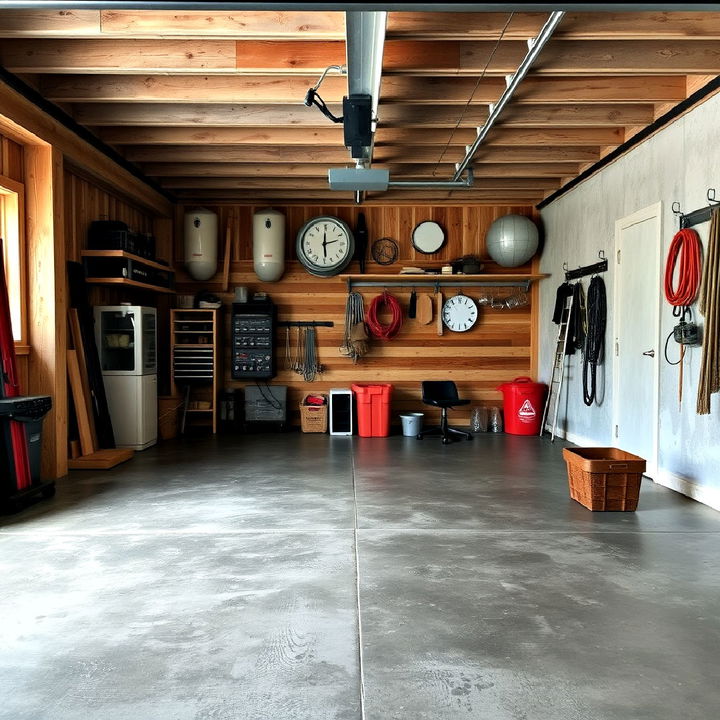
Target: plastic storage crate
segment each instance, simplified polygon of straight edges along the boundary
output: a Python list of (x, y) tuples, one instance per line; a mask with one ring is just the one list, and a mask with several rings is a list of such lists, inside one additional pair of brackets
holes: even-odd
[(635, 511), (637, 507), (642, 476), (646, 468), (646, 461), (638, 456), (616, 448), (564, 448), (563, 453), (567, 466), (570, 497), (592, 511)]

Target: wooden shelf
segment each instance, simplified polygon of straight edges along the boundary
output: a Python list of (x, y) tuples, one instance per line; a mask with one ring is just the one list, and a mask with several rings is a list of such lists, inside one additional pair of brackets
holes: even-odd
[(342, 280), (365, 280), (374, 282), (393, 281), (407, 281), (410, 285), (415, 281), (423, 281), (431, 283), (448, 281), (453, 282), (517, 282), (541, 280), (551, 276), (547, 274), (452, 274), (398, 274), (352, 274), (336, 276)]
[(86, 278), (86, 282), (91, 284), (106, 285), (123, 285), (140, 288), (159, 293), (170, 294), (175, 294), (175, 291), (171, 289), (144, 283), (124, 278), (98, 278), (91, 277)]
[(80, 253), (82, 257), (118, 257), (130, 259), (141, 263), (149, 267), (162, 270), (168, 272), (174, 272), (171, 266), (162, 264), (127, 252), (122, 250), (84, 250)]
[(455, 274), (408, 274), (374, 274), (342, 275), (338, 276), (341, 280), (345, 281), (349, 292), (355, 287), (396, 288), (435, 288), (446, 287), (450, 288), (491, 287), (518, 287), (527, 292), (532, 282), (543, 279), (550, 276), (545, 274), (475, 274), (469, 275)]
[[(84, 250), (80, 252), (82, 258), (130, 260), (134, 264), (161, 271), (169, 274), (170, 284), (173, 284), (174, 270), (169, 266), (120, 250)], [(99, 285), (122, 285), (164, 294), (175, 294), (175, 290), (167, 287), (143, 282), (125, 277), (102, 277), (90, 276), (85, 279), (87, 283)], [(86, 262), (86, 272), (89, 267)], [(126, 267), (124, 271), (131, 272)], [(101, 268), (96, 268), (97, 272)], [(115, 272), (114, 268), (110, 272)]]
[[(220, 358), (221, 354), (220, 341), (220, 310), (203, 308), (172, 308), (170, 320), (171, 372), (173, 380), (173, 394), (182, 395), (178, 386), (191, 388), (199, 398), (211, 402), (211, 408), (187, 408), (186, 415), (194, 417), (194, 423), (208, 424), (206, 420), (198, 416), (207, 415), (214, 434), (217, 430), (219, 389), (221, 380)], [(190, 324), (202, 323), (210, 329), (203, 330), (180, 330), (178, 326), (185, 323)], [(206, 335), (212, 342), (176, 342), (180, 339), (187, 340)], [(188, 351), (195, 351), (203, 355), (190, 359)], [(183, 373), (200, 373), (196, 375), (183, 375)]]

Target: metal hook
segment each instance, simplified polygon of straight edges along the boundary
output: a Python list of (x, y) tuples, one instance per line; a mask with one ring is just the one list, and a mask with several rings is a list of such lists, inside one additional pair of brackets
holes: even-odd
[(598, 258), (601, 260), (605, 260), (606, 258), (604, 250), (600, 249), (598, 253)]
[(569, 268), (567, 262), (563, 262), (563, 266), (562, 267), (564, 272), (568, 272)]
[(720, 200), (716, 200), (716, 193), (715, 188), (708, 188), (706, 195), (707, 200), (709, 204), (720, 204)]
[(681, 207), (679, 202), (675, 201), (676, 202), (673, 202), (671, 207), (673, 214), (678, 215), (682, 215)]

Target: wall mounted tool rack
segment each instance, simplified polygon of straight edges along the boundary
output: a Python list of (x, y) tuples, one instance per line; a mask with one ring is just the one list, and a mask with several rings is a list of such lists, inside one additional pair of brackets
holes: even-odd
[(566, 282), (590, 275), (594, 275), (608, 270), (608, 260), (605, 258), (604, 251), (600, 250), (598, 254), (600, 262), (591, 265), (579, 267), (574, 270), (569, 270), (566, 262), (562, 265), (565, 272), (565, 280)]
[(334, 327), (334, 321), (279, 321), (276, 323), (278, 327)]
[(399, 288), (428, 287), (434, 288), (436, 292), (442, 287), (468, 288), (473, 287), (518, 287), (528, 292), (531, 282), (549, 277), (545, 274), (519, 275), (500, 274), (494, 275), (439, 275), (417, 274), (402, 274), (400, 275), (381, 275), (345, 276), (349, 293), (355, 287)]
[(679, 219), (680, 229), (686, 229), (691, 228), (699, 224), (710, 221), (713, 211), (720, 206), (720, 200), (716, 200), (716, 192), (714, 188), (708, 188), (706, 195), (708, 205), (704, 207), (686, 214), (681, 211), (679, 202), (673, 202), (672, 207), (672, 211)]

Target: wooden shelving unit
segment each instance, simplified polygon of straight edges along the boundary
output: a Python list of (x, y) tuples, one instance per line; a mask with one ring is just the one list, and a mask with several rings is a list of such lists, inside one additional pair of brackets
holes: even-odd
[(338, 275), (339, 279), (347, 283), (349, 288), (354, 286), (399, 287), (433, 287), (437, 285), (441, 287), (474, 287), (511, 287), (515, 286), (528, 287), (532, 282), (538, 281), (551, 276), (547, 274), (513, 274), (509, 273), (497, 274), (431, 274), (427, 273), (417, 274), (356, 274)]
[[(173, 394), (179, 394), (187, 400), (183, 410), (186, 426), (189, 416), (193, 418), (193, 424), (211, 425), (213, 434), (217, 432), (219, 384), (221, 379), (220, 372), (220, 309), (172, 309), (170, 318), (171, 348), (171, 376), (174, 387)], [(195, 402), (210, 404), (207, 408), (192, 407)]]
[[(159, 270), (169, 275), (171, 286), (174, 282), (174, 272), (171, 267), (156, 262), (121, 250), (83, 250), (80, 255), (84, 259), (104, 259), (128, 261), (132, 266), (139, 266), (144, 269)], [(120, 285), (142, 289), (158, 293), (175, 294), (174, 288), (140, 281), (128, 277), (108, 276), (96, 276), (87, 271), (88, 263), (84, 260), (87, 275), (86, 282), (91, 284), (104, 285)]]

